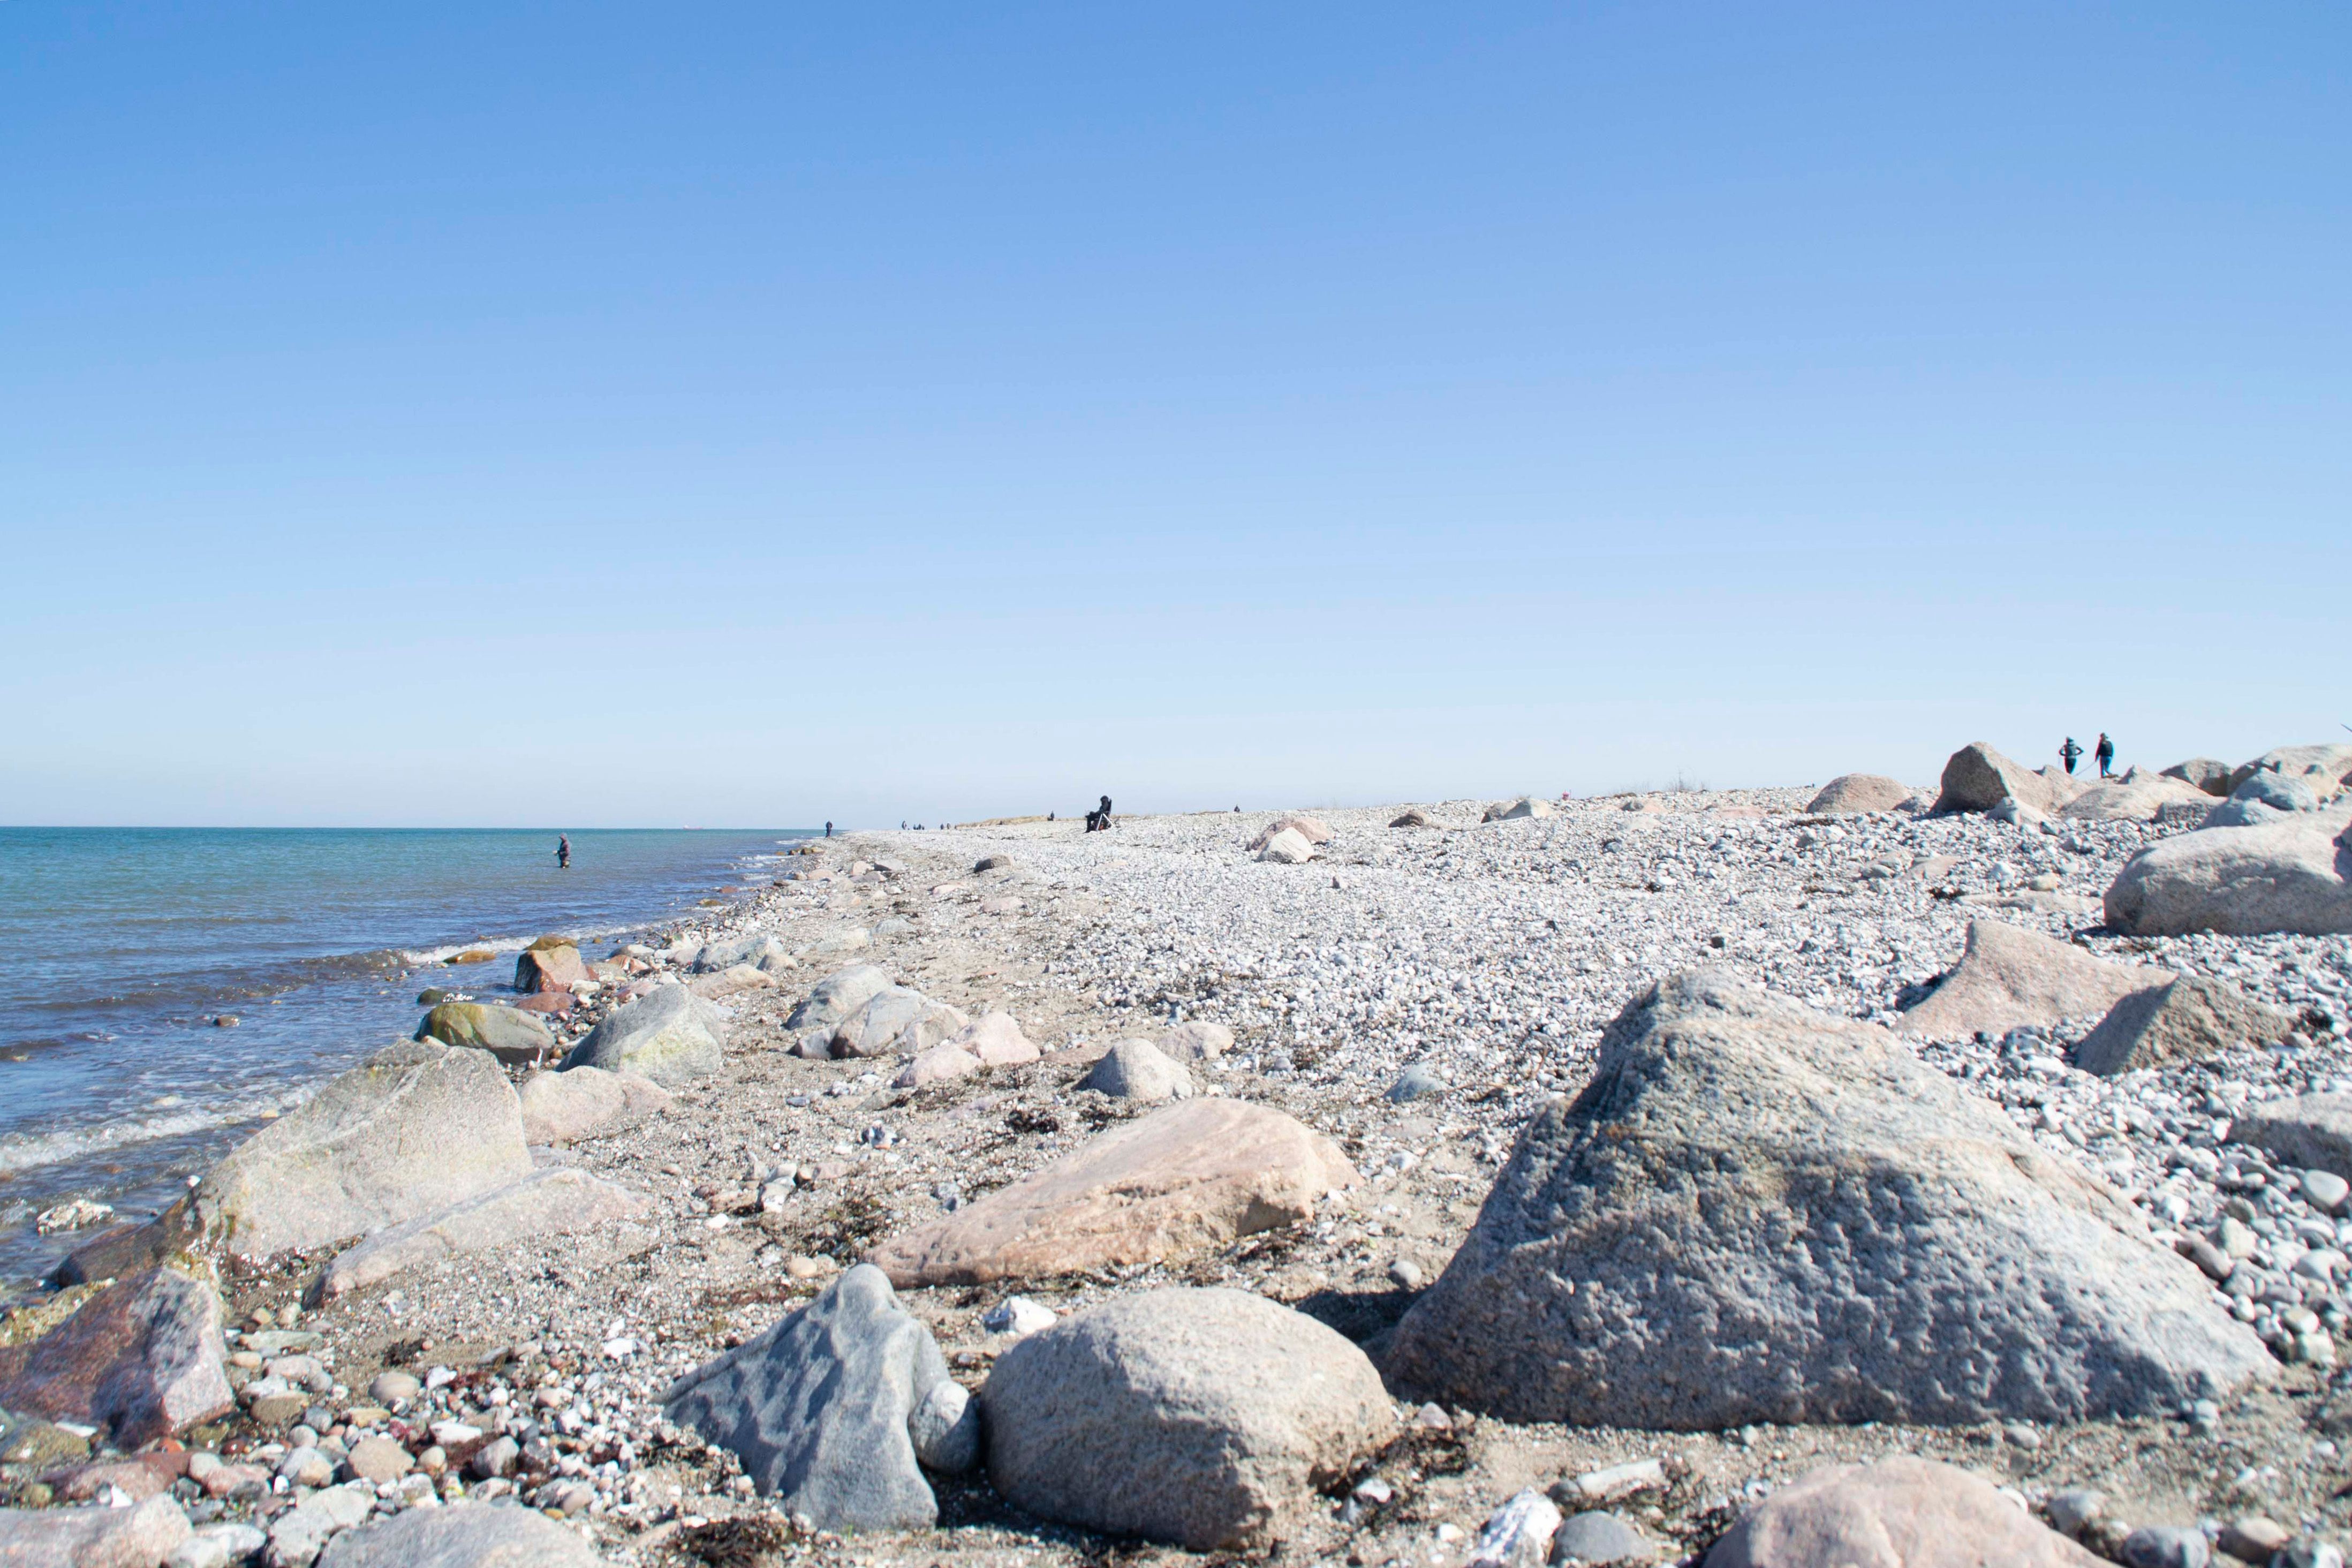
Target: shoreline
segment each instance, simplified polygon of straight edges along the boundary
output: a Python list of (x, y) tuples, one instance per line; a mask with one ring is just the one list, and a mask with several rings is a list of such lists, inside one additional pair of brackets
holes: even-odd
[[(1181, 1261), (1024, 1282), (901, 1288), (899, 1301), (933, 1333), (959, 1381), (976, 1388), (1008, 1342), (982, 1320), (1016, 1293), (1061, 1313), (1166, 1283), (1227, 1284), (1286, 1303), (1376, 1351), (1460, 1245), (1528, 1120), (1585, 1085), (1601, 1031), (1646, 985), (1681, 969), (1714, 967), (1838, 1018), (1885, 1023), (1958, 958), (1969, 921), (1992, 918), (2104, 957), (2226, 977), (2277, 1006), (2342, 1011), (2343, 937), (2116, 937), (2085, 911), (2127, 857), (2175, 830), (2140, 822), (2084, 822), (2042, 836), (1981, 816), (1806, 816), (1804, 789), (1666, 793), (1568, 802), (1542, 819), (1480, 823), (1483, 802), (1436, 802), (1428, 829), (1388, 826), (1402, 806), (1322, 811), (1335, 839), (1305, 865), (1269, 864), (1244, 847), (1281, 812), (1122, 818), (1097, 835), (1076, 821), (847, 833), (779, 862), (803, 875), (660, 927), (633, 959), (728, 1009), (726, 1057), (716, 1074), (676, 1088), (667, 1113), (547, 1156), (651, 1199), (644, 1218), (584, 1236), (522, 1240), (415, 1269), (312, 1309), (301, 1298), (320, 1254), (225, 1274), (232, 1322), (291, 1308), (302, 1332), (321, 1334), (347, 1408), (383, 1373), (455, 1372), (436, 1409), (467, 1420), (544, 1390), (582, 1418), (561, 1430), (592, 1498), (569, 1516), (614, 1563), (670, 1563), (716, 1520), (770, 1517), (730, 1456), (669, 1427), (655, 1403), (672, 1378), (772, 1326), (876, 1246), (1064, 1157), (1144, 1109), (1076, 1086), (1112, 1042), (1209, 1021), (1234, 1030), (1225, 1056), (1193, 1065), (1202, 1091), (1279, 1110), (1335, 1142), (1361, 1179), (1305, 1227), (1246, 1237)], [(1756, 1425), (1698, 1434), (1514, 1422), (1455, 1408), (1415, 1438), (1434, 1458), (1392, 1479), (1404, 1499), (1360, 1529), (1319, 1513), (1288, 1548), (1303, 1558), (1459, 1562), (1488, 1516), (1523, 1487), (1657, 1458), (1671, 1484), (1625, 1500), (1620, 1511), (1659, 1541), (1705, 1542), (1739, 1507), (1821, 1461), (1916, 1453), (1997, 1476), (2033, 1504), (2067, 1487), (2095, 1486), (2142, 1523), (2253, 1512), (2345, 1528), (2344, 1463), (2322, 1435), (2330, 1370), (2283, 1363), (2273, 1383), (2192, 1424), (2172, 1416), (1978, 1424)], [(2116, 1184), (2158, 1238), (2204, 1235), (2235, 1195), (2172, 1155), (2198, 1145), (2171, 1110), (2121, 1126), (2158, 1096), (2237, 1083), (2258, 1100), (2352, 1075), (2341, 1034), (2295, 1049), (2229, 1051), (2223, 1063), (2101, 1080), (2049, 1064), (2088, 1024), (1995, 1042), (1916, 1042), (1913, 1053), (2001, 1110), (2046, 1153)], [(806, 1060), (784, 1020), (815, 980), (860, 960), (971, 1016), (1009, 1011), (1043, 1059), (917, 1088), (893, 1088), (894, 1060)], [(982, 1565), (1097, 1562), (1097, 1539), (1026, 1518), (970, 1479), (939, 1480), (941, 1528), (906, 1535), (797, 1538), (793, 1552), (822, 1562), (940, 1558)], [(764, 932), (799, 951), (856, 928), (871, 945), (769, 973), (691, 972), (694, 951), (722, 937)], [(1390, 1097), (1412, 1069), (1439, 1084), (1419, 1099)], [(452, 1474), (458, 1498), (517, 1490)], [(2055, 888), (2025, 885), (2042, 858), (2060, 867)], [(239, 1422), (223, 1436), (274, 1460)]]

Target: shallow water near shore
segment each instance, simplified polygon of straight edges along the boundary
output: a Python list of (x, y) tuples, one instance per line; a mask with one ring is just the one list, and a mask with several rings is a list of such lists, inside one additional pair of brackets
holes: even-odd
[[(511, 979), (511, 953), (544, 931), (609, 940), (690, 911), (807, 830), (574, 831), (571, 869), (555, 866), (553, 831), (100, 829), (0, 828), (0, 1298), (21, 1291), (78, 1237), (36, 1237), (32, 1215), (70, 1195), (100, 1198), (132, 1215), (161, 1206), (261, 1117), (297, 1102), (327, 1075), (415, 1028), (416, 991), (427, 984), (493, 991)], [(500, 961), (451, 967), (442, 959), (469, 946), (499, 950)]]

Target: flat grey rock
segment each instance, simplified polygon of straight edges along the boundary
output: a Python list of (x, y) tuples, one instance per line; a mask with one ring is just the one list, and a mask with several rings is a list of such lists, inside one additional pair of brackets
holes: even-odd
[(1933, 1039), (1964, 1040), (1980, 1031), (1997, 1036), (2020, 1027), (2048, 1027), (2070, 1019), (2103, 1018), (2122, 998), (2170, 979), (2170, 971), (2113, 963), (2071, 944), (1998, 920), (1981, 919), (1969, 925), (1963, 954), (1954, 969), (1939, 979), (1934, 991), (1904, 1015), (1903, 1032)]
[(2080, 1070), (2105, 1076), (2179, 1061), (2200, 1060), (2242, 1045), (2267, 1045), (2285, 1037), (2294, 1021), (2284, 1012), (2250, 999), (2226, 983), (2205, 977), (2185, 976), (2164, 985), (2136, 991), (2119, 999), (2100, 1024), (2074, 1049), (2073, 1064)]
[(246, 1258), (312, 1248), (381, 1229), (520, 1178), (530, 1170), (519, 1101), (498, 1063), (485, 1051), (416, 1040), (390, 1046), (326, 1084), (313, 1098), (255, 1133), (215, 1166), (195, 1190), (195, 1212), (201, 1228)]
[(621, 1131), (665, 1111), (673, 1098), (668, 1092), (639, 1073), (582, 1066), (564, 1071), (540, 1071), (527, 1078), (516, 1088), (529, 1143), (534, 1145), (562, 1145), (583, 1138)]
[(1199, 1551), (1261, 1543), (1317, 1500), (1312, 1488), (1390, 1437), (1396, 1418), (1376, 1371), (1357, 1347), (1325, 1325), (1258, 1295), (1233, 1290), (1166, 1288), (1115, 1298), (1023, 1339), (1000, 1356), (984, 1388), (989, 1478), (1002, 1496), (1038, 1516), (1108, 1533), (1171, 1542)]
[(1883, 1030), (1818, 1013), (1705, 970), (1670, 977), (1634, 999), (1603, 1037), (1592, 1082), (1572, 1103), (1555, 1103), (1531, 1120), (1462, 1249), (1395, 1330), (1388, 1367), (1393, 1387), (1522, 1420), (1706, 1430), (1751, 1422), (2058, 1420), (2161, 1413), (2268, 1375), (2269, 1353), (2251, 1332), (2211, 1304), (2209, 1282), (2192, 1264), (2151, 1244), (2144, 1219), (2104, 1184), (2039, 1151), (2000, 1111), (1917, 1060)]
[(604, 1561), (579, 1534), (532, 1509), (460, 1502), (440, 1507), (414, 1508), (357, 1526), (333, 1537), (318, 1561), (318, 1568), (598, 1568)]
[(796, 1035), (811, 1030), (824, 1030), (828, 1034), (858, 1008), (892, 984), (887, 971), (875, 965), (855, 965), (835, 972), (818, 983), (789, 1016), (784, 1028)]
[(1606, 1511), (1589, 1511), (1568, 1516), (1554, 1535), (1549, 1562), (1554, 1564), (1609, 1565), (1648, 1562), (1656, 1549), (1638, 1531), (1616, 1515)]
[(728, 1026), (717, 1009), (682, 986), (663, 986), (645, 997), (617, 1008), (594, 1027), (563, 1061), (565, 1071), (584, 1067), (638, 1073), (658, 1085), (672, 1087), (717, 1072), (722, 1064)]
[(805, 1513), (821, 1530), (924, 1530), (937, 1521), (937, 1502), (919, 1469), (908, 1421), (928, 1395), (950, 1375), (929, 1331), (899, 1306), (885, 1273), (860, 1263), (772, 1329), (680, 1379), (663, 1397), (668, 1417), (734, 1452), (759, 1490), (788, 1512)]
[(574, 1166), (538, 1168), (518, 1181), (373, 1234), (331, 1260), (310, 1290), (313, 1301), (327, 1301), (377, 1282), (404, 1270), (455, 1255), (486, 1250), (524, 1238), (602, 1230), (643, 1217), (652, 1207), (647, 1199)]
[(2229, 1134), (2231, 1141), (2263, 1148), (2286, 1164), (2352, 1178), (2352, 1094), (2321, 1092), (2257, 1104), (2233, 1119)]

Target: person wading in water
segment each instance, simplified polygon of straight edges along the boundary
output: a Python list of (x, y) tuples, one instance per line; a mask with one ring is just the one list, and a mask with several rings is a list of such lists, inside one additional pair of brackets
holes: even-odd
[(571, 854), (571, 848), (567, 836), (559, 834), (559, 843), (554, 852), (558, 862), (559, 869), (568, 869)]

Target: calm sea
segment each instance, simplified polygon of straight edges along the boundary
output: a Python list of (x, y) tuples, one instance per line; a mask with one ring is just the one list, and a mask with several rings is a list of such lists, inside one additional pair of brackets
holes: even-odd
[[(605, 944), (683, 915), (730, 884), (751, 879), (803, 830), (576, 831), (570, 870), (556, 868), (553, 831), (0, 829), (0, 1300), (25, 1291), (73, 1239), (36, 1237), (32, 1216), (69, 1196), (95, 1197), (133, 1217), (158, 1208), (265, 1114), (298, 1101), (320, 1080), (415, 1027), (415, 992), (428, 983), (493, 992), (511, 978), (511, 954), (541, 933), (563, 932)], [(506, 961), (448, 968), (440, 960), (469, 946), (498, 949)], [(221, 1013), (240, 1019), (233, 1029), (208, 1022)]]

